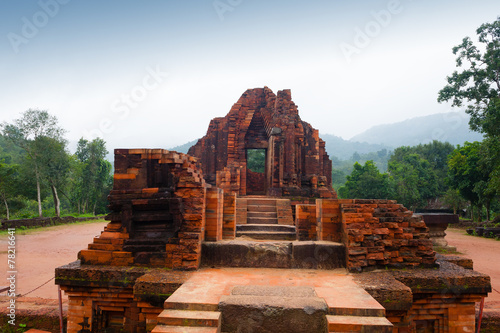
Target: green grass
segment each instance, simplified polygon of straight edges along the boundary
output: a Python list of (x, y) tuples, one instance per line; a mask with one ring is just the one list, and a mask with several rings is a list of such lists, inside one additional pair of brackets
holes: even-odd
[[(24, 235), (32, 233), (38, 231), (48, 230), (48, 229), (64, 225), (80, 225), (84, 224), (101, 223), (106, 221), (103, 219), (99, 219), (97, 220), (91, 220), (81, 221), (70, 223), (63, 223), (47, 226), (42, 226), (44, 227), (39, 226), (27, 227), (23, 226), (19, 227), (16, 227), (16, 235)], [(0, 230), (0, 236), (8, 234), (8, 230)]]
[(440, 254), (452, 254), (459, 255), (463, 254), (463, 253), (456, 251), (450, 250), (446, 248), (440, 247), (434, 247), (434, 251), (435, 251)]

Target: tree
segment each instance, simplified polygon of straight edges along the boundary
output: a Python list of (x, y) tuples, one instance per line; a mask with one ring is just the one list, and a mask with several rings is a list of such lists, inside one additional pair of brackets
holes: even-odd
[(466, 206), (466, 202), (460, 194), (458, 190), (450, 188), (445, 194), (443, 198), (444, 203), (453, 209), (453, 213), (457, 215), (457, 211), (465, 207)]
[(60, 201), (57, 188), (62, 187), (66, 184), (69, 167), (69, 157), (65, 149), (66, 142), (58, 140), (49, 137), (41, 136), (36, 139), (33, 143), (34, 150), (37, 155), (37, 160), (39, 163), (40, 173), (50, 187), (53, 197), (56, 217), (60, 217)]
[(42, 153), (36, 149), (41, 149), (40, 145), (35, 145), (36, 140), (41, 137), (48, 137), (57, 140), (62, 141), (64, 130), (57, 125), (57, 118), (50, 115), (47, 111), (43, 111), (35, 109), (30, 109), (23, 113), (21, 118), (15, 120), (13, 124), (2, 123), (3, 135), (25, 151), (33, 165), (35, 175), (37, 191), (38, 211), (40, 217), (42, 217), (41, 194), (41, 190), (40, 186), (41, 180), (41, 165), (38, 158)]
[(8, 199), (15, 196), (15, 189), (17, 169), (17, 165), (9, 165), (0, 161), (0, 197), (5, 205), (6, 213), (6, 219), (9, 220), (10, 218), (10, 210), (9, 208)]
[(372, 160), (365, 162), (364, 167), (357, 162), (354, 164), (354, 168), (351, 175), (347, 176), (347, 181), (344, 186), (339, 189), (339, 195), (343, 198), (388, 199), (391, 195), (391, 189), (389, 179), (387, 174), (381, 174)]
[[(418, 154), (414, 153), (410, 153), (411, 147), (400, 147), (395, 150), (395, 155), (390, 159), (388, 168), (389, 173), (393, 180), (395, 188), (396, 199), (406, 206), (412, 209), (425, 206), (428, 200), (438, 197), (439, 192), (437, 178), (436, 174), (429, 162)], [(401, 148), (405, 153), (396, 152)]]
[[(90, 208), (95, 215), (96, 210), (104, 211), (105, 209), (103, 202), (112, 185), (112, 178), (111, 173), (112, 167), (110, 163), (104, 159), (107, 153), (104, 140), (98, 138), (90, 141), (82, 139), (79, 140), (75, 155), (76, 159), (72, 163), (78, 165), (74, 170), (74, 183), (73, 190), (74, 194), (73, 201), (77, 203), (78, 211), (84, 213)], [(97, 207), (100, 202), (102, 207)]]
[[(427, 144), (421, 144), (412, 147), (406, 146), (396, 148), (393, 153), (390, 159), (390, 162), (407, 163), (409, 155), (414, 154), (418, 155), (422, 159), (427, 161), (430, 165), (432, 172), (435, 176), (436, 187), (436, 191), (430, 199), (438, 197), (442, 195), (447, 191), (449, 187), (446, 181), (448, 166), (447, 162), (448, 160), (448, 156), (454, 149), (453, 145), (447, 142), (444, 143), (436, 140)], [(416, 159), (413, 164), (415, 166)], [(425, 179), (425, 174), (423, 174), (423, 175)]]
[(494, 193), (488, 190), (488, 185), (490, 170), (485, 169), (485, 164), (481, 154), (481, 142), (475, 142), (471, 143), (467, 142), (462, 146), (458, 146), (450, 156), (449, 163), (449, 178), (451, 186), (459, 191), (463, 198), (471, 202), (471, 207), (477, 207), (479, 213), (482, 206), (486, 206), (488, 221), (490, 217), (489, 214), (491, 200), (493, 199)]
[(461, 72), (455, 71), (451, 76), (447, 77), (448, 84), (439, 93), (438, 102), (451, 101), (453, 106), (460, 107), (467, 105), (467, 113), (471, 115), (470, 124), (471, 129), (484, 133), (488, 136), (495, 137), (500, 136), (500, 16), (495, 22), (483, 24), (476, 31), (478, 40), (482, 45), (476, 46), (469, 37), (464, 38), (461, 44), (453, 48), (453, 53), (458, 56), (456, 60), (457, 67), (462, 68)]

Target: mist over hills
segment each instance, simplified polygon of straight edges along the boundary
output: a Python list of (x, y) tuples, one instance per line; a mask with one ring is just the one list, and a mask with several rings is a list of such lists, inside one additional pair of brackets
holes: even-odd
[[(354, 153), (363, 154), (380, 151), (384, 149), (389, 151), (401, 146), (413, 146), (428, 143), (434, 140), (451, 143), (453, 145), (462, 144), (466, 141), (481, 141), (483, 137), (480, 133), (469, 131), (469, 116), (464, 112), (452, 112), (436, 114), (408, 119), (397, 123), (378, 125), (371, 128), (347, 140), (335, 135), (320, 133), (320, 137), (326, 142), (326, 149), (331, 157), (335, 157), (341, 160), (350, 160)], [(188, 149), (198, 141), (196, 139), (185, 144), (170, 148), (170, 150), (187, 153)]]

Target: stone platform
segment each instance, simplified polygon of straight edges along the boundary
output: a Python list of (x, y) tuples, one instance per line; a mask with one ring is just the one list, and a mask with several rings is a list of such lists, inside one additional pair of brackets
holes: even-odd
[[(345, 269), (329, 270), (310, 270), (298, 269), (292, 270), (263, 268), (259, 269), (251, 268), (206, 268), (192, 273), (190, 278), (165, 301), (165, 309), (159, 316), (159, 325), (151, 332), (168, 332), (169, 323), (187, 322), (195, 313), (203, 315), (208, 319), (220, 316), (220, 321), (215, 324), (209, 322), (215, 333), (220, 324), (220, 332), (239, 332), (243, 329), (253, 328), (263, 332), (271, 332), (273, 327), (279, 331), (280, 327), (288, 332), (328, 332), (345, 331), (361, 323), (364, 328), (377, 327), (377, 332), (392, 332), (392, 325), (385, 317), (385, 309), (368, 293), (354, 281), (353, 276), (348, 274)], [(164, 321), (160, 318), (170, 318)], [(176, 320), (171, 319), (175, 316)]]

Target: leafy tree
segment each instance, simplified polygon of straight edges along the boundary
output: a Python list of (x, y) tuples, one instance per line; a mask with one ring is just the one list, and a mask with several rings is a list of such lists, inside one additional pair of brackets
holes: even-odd
[(42, 137), (46, 137), (61, 141), (65, 131), (57, 125), (57, 118), (50, 115), (47, 111), (43, 111), (34, 109), (30, 109), (23, 113), (21, 118), (15, 120), (13, 124), (2, 123), (3, 134), (15, 144), (24, 150), (28, 154), (28, 159), (32, 164), (36, 181), (38, 208), (39, 217), (42, 217), (41, 192), (41, 164), (38, 158), (44, 154), (40, 149), (43, 149), (43, 146), (35, 144), (36, 140)]
[[(437, 176), (429, 161), (423, 158), (419, 154), (411, 153), (411, 147), (400, 147), (408, 153), (398, 157), (391, 158), (389, 162), (389, 174), (393, 179), (395, 188), (396, 198), (399, 202), (412, 209), (425, 206), (428, 200), (438, 197), (439, 191), (437, 180)], [(399, 156), (399, 153), (395, 151), (395, 156)]]
[(463, 198), (471, 202), (472, 207), (477, 207), (479, 212), (483, 204), (486, 206), (487, 214), (487, 219), (489, 220), (490, 203), (493, 198), (493, 193), (488, 190), (489, 170), (484, 169), (484, 162), (481, 155), (481, 142), (470, 143), (466, 142), (463, 146), (459, 146), (450, 156), (449, 163), (449, 177), (451, 186), (459, 191)]
[(444, 203), (450, 207), (452, 207), (454, 214), (457, 214), (457, 211), (465, 207), (466, 206), (466, 202), (460, 194), (458, 190), (450, 188), (451, 189), (448, 189), (443, 198)]
[(265, 172), (265, 164), (266, 158), (265, 154), (266, 150), (264, 149), (248, 149), (247, 152), (247, 168), (254, 172), (263, 173)]
[(339, 195), (343, 198), (355, 198), (378, 199), (388, 199), (391, 195), (391, 189), (388, 174), (381, 174), (373, 161), (367, 161), (363, 166), (356, 162), (351, 175), (347, 176), (347, 181), (344, 187), (339, 188)]
[(48, 137), (42, 136), (36, 139), (33, 143), (34, 149), (37, 154), (37, 161), (39, 162), (40, 170), (43, 179), (45, 179), (51, 190), (54, 202), (55, 212), (56, 216), (60, 217), (60, 201), (57, 189), (66, 185), (67, 181), (67, 177), (69, 170), (69, 157), (65, 148), (66, 142)]
[[(412, 147), (406, 146), (396, 148), (393, 153), (389, 161), (391, 162), (406, 163), (409, 155), (414, 154), (418, 155), (422, 159), (428, 161), (435, 177), (437, 188), (430, 191), (434, 191), (434, 198), (443, 195), (447, 191), (449, 187), (446, 181), (448, 166), (447, 162), (448, 156), (454, 149), (453, 145), (447, 142), (444, 143), (436, 140), (427, 144), (421, 144)], [(432, 197), (427, 198), (431, 199)]]
[(73, 169), (72, 176), (73, 178), (72, 201), (76, 203), (79, 212), (86, 213), (90, 208), (93, 213), (106, 211), (105, 203), (107, 195), (112, 185), (112, 178), (111, 173), (112, 167), (110, 163), (104, 159), (107, 153), (104, 140), (98, 138), (90, 141), (82, 139), (79, 140), (75, 157), (72, 161)]
[(0, 197), (5, 205), (6, 213), (6, 219), (9, 220), (10, 218), (10, 211), (9, 207), (8, 200), (16, 195), (15, 192), (16, 177), (17, 171), (17, 165), (9, 165), (0, 161)]
[(470, 126), (472, 130), (482, 132), (489, 136), (496, 137), (500, 136), (500, 17), (492, 23), (483, 24), (476, 31), (480, 45), (476, 46), (469, 37), (464, 38), (461, 44), (453, 48), (453, 53), (458, 56), (456, 60), (457, 67), (462, 68), (460, 72), (456, 71), (447, 78), (448, 84), (439, 93), (438, 102), (451, 101), (453, 106), (460, 107), (467, 105), (467, 113), (471, 115)]

